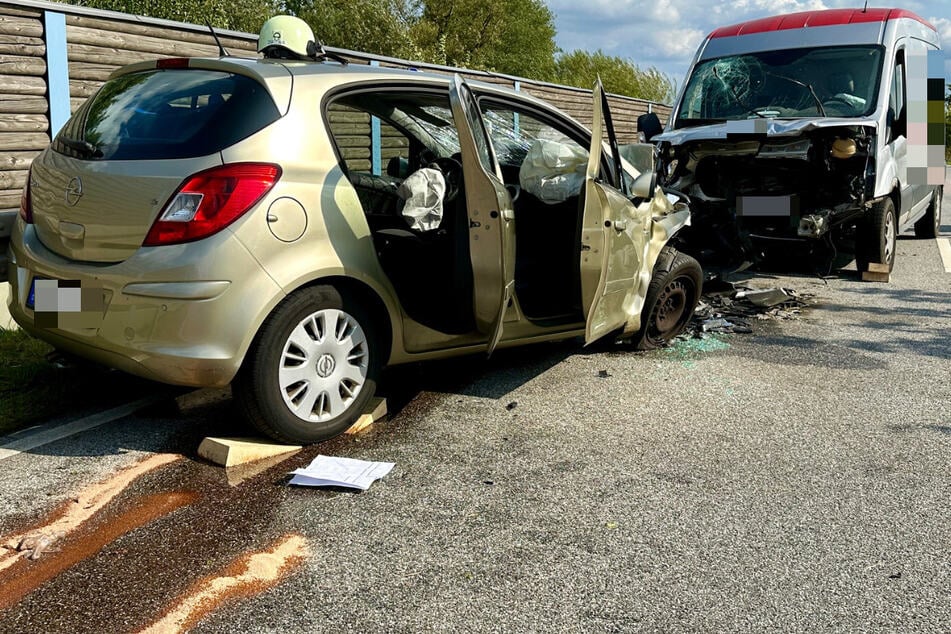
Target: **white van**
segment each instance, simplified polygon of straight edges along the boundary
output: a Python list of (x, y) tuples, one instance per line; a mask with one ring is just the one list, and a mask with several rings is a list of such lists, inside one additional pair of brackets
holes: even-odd
[[(944, 163), (944, 121), (928, 123), (928, 100), (941, 101), (945, 94), (936, 27), (910, 11), (898, 9), (833, 9), (771, 17), (716, 29), (701, 43), (663, 134), (653, 116), (638, 121), (643, 132), (659, 146), (659, 167), (664, 184), (691, 196), (693, 228), (686, 236), (695, 255), (713, 266), (760, 258), (779, 245), (797, 241), (833, 258), (841, 250), (855, 254), (859, 271), (868, 271), (870, 262), (893, 268), (896, 234), (912, 225), (919, 237), (935, 237), (939, 232)], [(929, 81), (929, 63), (936, 77)]]

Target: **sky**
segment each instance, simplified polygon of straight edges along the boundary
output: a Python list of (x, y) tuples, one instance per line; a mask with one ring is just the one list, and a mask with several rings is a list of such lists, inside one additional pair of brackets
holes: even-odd
[[(600, 49), (607, 54), (630, 59), (641, 68), (656, 67), (681, 85), (695, 51), (705, 36), (715, 28), (768, 16), (810, 10), (834, 8), (862, 8), (865, 0), (546, 0), (555, 17), (556, 43), (563, 51), (582, 49), (592, 51)], [(869, 8), (885, 6), (903, 8), (913, 11), (933, 24), (940, 34), (945, 58), (945, 76), (951, 82), (951, 0), (898, 0), (895, 4), (869, 3)]]

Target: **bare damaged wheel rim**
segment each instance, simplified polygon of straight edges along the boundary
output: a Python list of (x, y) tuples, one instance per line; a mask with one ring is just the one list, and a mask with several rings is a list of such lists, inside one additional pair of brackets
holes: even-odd
[(884, 263), (891, 262), (894, 251), (896, 238), (894, 213), (890, 213), (886, 215), (884, 230), (885, 231), (884, 252)]
[(658, 309), (655, 320), (655, 326), (658, 331), (662, 335), (671, 331), (679, 325), (687, 305), (687, 290), (681, 280), (675, 280), (667, 285), (658, 300)]
[(278, 373), (279, 385), (284, 402), (293, 414), (306, 422), (324, 422), (338, 417), (349, 409), (366, 383), (368, 370), (368, 341), (363, 329), (354, 317), (339, 309), (323, 309), (310, 314), (299, 322), (287, 338), (282, 351)]

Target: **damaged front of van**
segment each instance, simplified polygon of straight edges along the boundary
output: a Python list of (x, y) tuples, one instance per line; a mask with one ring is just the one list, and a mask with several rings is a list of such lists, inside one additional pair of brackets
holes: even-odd
[(914, 89), (927, 81), (927, 51), (938, 51), (938, 36), (933, 26), (909, 11), (894, 9), (808, 11), (715, 29), (701, 45), (663, 133), (650, 139), (659, 144), (659, 166), (664, 185), (688, 194), (692, 202), (693, 227), (688, 237), (693, 253), (708, 264), (727, 266), (758, 260), (783, 245), (800, 243), (816, 253), (832, 256), (843, 249), (854, 254), (860, 272), (874, 263), (892, 270), (897, 233), (914, 224), (917, 235), (934, 237), (939, 225), (941, 187), (927, 182), (925, 154), (915, 150), (916, 144), (927, 145), (927, 139), (915, 139), (915, 122), (927, 123), (926, 107), (917, 108)]

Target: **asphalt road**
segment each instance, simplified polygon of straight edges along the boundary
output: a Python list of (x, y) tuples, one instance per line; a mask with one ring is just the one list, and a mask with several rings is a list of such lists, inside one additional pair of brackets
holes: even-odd
[[(195, 632), (442, 631), (947, 631), (951, 626), (951, 477), (948, 472), (951, 429), (951, 273), (946, 273), (935, 240), (900, 239), (896, 267), (889, 284), (863, 283), (847, 272), (833, 279), (759, 274), (748, 281), (758, 287), (781, 286), (816, 295), (816, 304), (794, 320), (753, 322), (754, 334), (721, 335), (649, 353), (583, 348), (576, 342), (502, 352), (488, 361), (474, 358), (396, 370), (388, 377), (395, 416), (357, 436), (346, 436), (299, 453), (236, 485), (195, 453), (203, 435), (241, 435), (226, 396), (176, 407), (166, 404), (79, 435), (0, 461), (0, 534), (9, 535), (39, 520), (87, 486), (154, 452), (182, 452), (182, 459), (138, 478), (93, 520), (92, 532), (124, 517), (164, 491), (190, 495), (182, 507), (113, 539), (0, 611), (0, 632), (137, 632), (197, 582), (229, 566), (237, 557), (292, 532), (307, 537), (311, 553), (285, 580), (269, 590), (218, 606), (194, 627)], [(286, 473), (320, 453), (396, 463), (395, 470), (362, 494), (288, 487)], [(951, 234), (951, 207), (945, 204), (944, 233)], [(47, 558), (69, 555), (69, 540)]]

